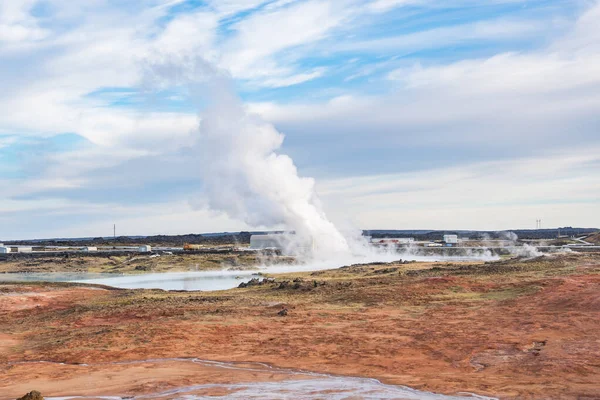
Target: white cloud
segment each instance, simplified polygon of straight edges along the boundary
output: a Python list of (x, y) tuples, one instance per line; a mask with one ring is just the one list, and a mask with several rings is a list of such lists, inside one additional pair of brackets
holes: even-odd
[(440, 65), (403, 67), (391, 71), (386, 77), (398, 86), (390, 93), (368, 96), (358, 93), (339, 96), (324, 103), (287, 104), (259, 103), (251, 105), (254, 111), (283, 126), (314, 135), (344, 136), (348, 138), (369, 137), (371, 143), (385, 143), (396, 146), (427, 145), (463, 145), (485, 147), (513, 147), (534, 146), (537, 150), (566, 145), (568, 136), (573, 140), (587, 140), (597, 144), (598, 138), (593, 128), (598, 122), (600, 106), (600, 50), (594, 51), (587, 46), (586, 35), (578, 32), (586, 32), (590, 14), (595, 15), (598, 6), (581, 17), (571, 33), (567, 34), (568, 46), (562, 38), (546, 48), (526, 53), (505, 53), (482, 59), (469, 59)]
[(21, 42), (37, 40), (41, 39), (47, 36), (48, 32), (44, 29), (40, 28), (36, 19), (31, 16), (29, 12), (36, 2), (36, 0), (13, 0), (0, 3), (0, 42)]
[(495, 56), (487, 59), (462, 61), (443, 66), (402, 68), (389, 72), (389, 79), (397, 81), (412, 89), (422, 89), (451, 90), (455, 94), (480, 93), (486, 95), (508, 93), (513, 95), (517, 93), (538, 94), (589, 87), (600, 83), (600, 54), (583, 54), (574, 57), (558, 53), (544, 54), (522, 54), (508, 53)]
[[(113, 222), (117, 227), (117, 235), (147, 235), (164, 234), (166, 229), (172, 234), (200, 233), (213, 231), (210, 227), (220, 227), (219, 231), (228, 231), (251, 230), (241, 222), (230, 219), (222, 214), (218, 214), (205, 209), (201, 210), (194, 209), (186, 202), (159, 203), (146, 206), (140, 205), (125, 206), (117, 204), (92, 204), (84, 202), (50, 199), (43, 201), (34, 201), (20, 200), (7, 208), (3, 207), (0, 213), (0, 226), (11, 228), (0, 232), (2, 240), (62, 237), (92, 237), (112, 235)], [(48, 224), (38, 225), (40, 220), (46, 221), (53, 219), (60, 220), (61, 224), (55, 226)], [(83, 218), (87, 221), (84, 225), (80, 223)]]
[[(11, 72), (0, 86), (4, 86), (4, 95), (0, 95), (0, 104), (7, 117), (0, 127), (0, 131), (46, 136), (64, 132), (77, 132), (94, 143), (106, 146), (140, 143), (143, 136), (150, 146), (187, 134), (195, 122), (195, 116), (169, 113), (147, 114), (108, 108), (99, 100), (85, 96), (103, 87), (128, 87), (137, 85), (143, 77), (143, 66), (152, 60), (168, 58), (180, 64), (187, 58), (201, 56), (206, 59), (216, 60), (220, 55), (233, 63), (242, 77), (263, 77), (253, 81), (254, 85), (273, 87), (289, 86), (319, 77), (326, 71), (322, 68), (296, 73), (293, 68), (280, 65), (270, 57), (276, 52), (317, 38), (326, 29), (329, 6), (325, 4), (310, 3), (286, 8), (272, 8), (236, 23), (238, 34), (224, 45), (233, 53), (228, 55), (222, 50), (217, 51), (217, 32), (220, 15), (204, 11), (178, 15), (161, 30), (156, 30), (156, 20), (169, 11), (164, 5), (132, 14), (124, 10), (112, 8), (102, 1), (84, 6), (53, 0), (53, 18), (77, 21), (75, 29), (55, 32), (35, 47), (22, 47), (7, 54), (16, 62), (27, 62), (30, 75), (22, 74), (17, 69)], [(34, 1), (19, 3), (20, 7), (6, 8), (2, 14), (6, 21), (34, 20), (28, 12)], [(297, 25), (281, 32), (276, 44), (261, 24), (283, 27), (288, 24), (278, 19), (288, 17), (297, 10), (304, 18), (295, 18)], [(220, 10), (239, 11), (256, 3), (231, 1), (227, 4), (219, 2)], [(244, 66), (243, 59), (252, 64)], [(320, 19), (310, 20), (316, 15)]]
[(225, 17), (229, 16), (245, 11), (254, 9), (264, 4), (269, 2), (269, 0), (209, 0), (207, 2), (210, 8), (211, 8), (221, 17)]
[(204, 12), (198, 12), (193, 14), (180, 16), (171, 21), (152, 44), (153, 49), (163, 54), (174, 55), (190, 55), (191, 52), (200, 53), (207, 59), (211, 58), (209, 54), (216, 38), (216, 30), (218, 27), (218, 19), (215, 14)]
[(285, 77), (266, 78), (261, 82), (261, 86), (268, 87), (282, 87), (295, 85), (304, 82), (312, 80), (323, 76), (326, 70), (325, 68), (318, 68), (306, 73), (301, 73)]
[[(197, 128), (197, 115), (187, 112), (148, 112), (130, 107), (107, 107), (107, 98), (88, 95), (105, 87), (134, 87), (142, 81), (145, 63), (168, 57), (180, 64), (199, 56), (217, 62), (245, 87), (254, 90), (290, 86), (335, 73), (345, 66), (319, 66), (320, 57), (342, 51), (358, 51), (367, 58), (382, 51), (409, 51), (463, 43), (470, 41), (520, 39), (567, 26), (562, 20), (532, 21), (510, 18), (428, 30), (407, 35), (365, 41), (365, 12), (371, 16), (416, 2), (398, 0), (354, 1), (288, 1), (234, 0), (210, 2), (209, 6), (184, 14), (169, 14), (169, 7), (181, 1), (132, 2), (115, 7), (112, 1), (79, 2), (50, 0), (50, 17), (34, 17), (30, 11), (35, 1), (11, 1), (0, 3), (0, 74), (0, 109), (4, 110), (0, 132), (12, 135), (50, 136), (65, 132), (77, 132), (91, 143), (75, 151), (46, 155), (38, 176), (17, 184), (0, 182), (6, 189), (0, 197), (0, 208), (19, 211), (13, 198), (50, 192), (59, 197), (60, 191), (86, 189), (100, 183), (126, 185), (128, 172), (142, 183), (150, 182), (152, 173), (163, 183), (183, 175), (192, 176), (187, 159), (172, 161), (188, 143), (191, 131)], [(378, 149), (439, 147), (449, 152), (468, 146), (472, 151), (500, 149), (538, 154), (584, 142), (596, 149), (600, 102), (600, 39), (597, 27), (600, 5), (593, 6), (581, 17), (569, 32), (546, 47), (533, 51), (510, 52), (452, 62), (438, 61), (423, 64), (387, 59), (370, 69), (356, 64), (355, 77), (394, 68), (383, 81), (372, 80), (373, 88), (325, 88), (339, 95), (321, 103), (307, 96), (302, 104), (256, 103), (248, 107), (278, 125), (311, 153), (311, 161), (320, 162), (314, 153), (322, 146), (308, 141), (337, 136), (333, 143), (343, 149), (369, 148), (376, 164)], [(570, 194), (565, 201), (582, 206), (580, 215), (563, 205), (541, 204), (547, 215), (575, 215), (578, 222), (595, 204), (579, 205), (576, 200), (596, 193), (597, 175), (590, 168), (578, 171), (576, 165), (597, 164), (597, 159), (563, 155), (520, 161), (516, 171), (509, 162), (482, 164), (402, 175), (354, 178), (348, 182), (361, 188), (355, 192), (343, 187), (344, 181), (326, 182), (327, 196), (341, 213), (358, 213), (362, 226), (405, 222), (413, 227), (420, 221), (435, 223), (435, 214), (448, 223), (478, 221), (472, 209), (497, 214), (510, 209), (515, 220), (504, 221), (508, 224), (529, 218), (509, 202), (528, 204), (540, 199), (560, 200), (556, 187)], [(62, 213), (70, 207), (101, 214), (110, 207), (89, 201), (52, 200)], [(415, 210), (408, 215), (371, 210), (373, 204)], [(24, 208), (44, 210), (48, 198), (21, 201)], [(151, 220), (164, 227), (174, 204), (162, 204), (161, 217)], [(233, 222), (201, 217), (210, 226), (234, 227)], [(504, 174), (481, 177), (481, 170), (504, 170)], [(493, 205), (491, 200), (503, 197), (505, 190), (510, 194), (503, 205)], [(182, 230), (194, 224), (182, 221), (197, 214), (181, 213)], [(482, 191), (490, 204), (475, 201)], [(510, 176), (522, 177), (511, 190)], [(15, 141), (0, 138), (0, 149)], [(133, 226), (144, 218), (141, 214), (130, 219)], [(456, 190), (438, 188), (450, 183), (456, 184)], [(426, 7), (446, 7), (425, 0)], [(346, 172), (349, 177), (358, 172), (356, 167)], [(303, 66), (304, 59), (311, 59), (310, 67)], [(90, 230), (101, 229), (102, 222)]]
[(528, 226), (523, 224), (542, 217), (549, 226), (555, 226), (600, 224), (600, 220), (594, 219), (592, 210), (600, 206), (600, 177), (596, 171), (600, 166), (600, 147), (550, 154), (538, 157), (476, 163), (463, 166), (425, 170), (388, 175), (357, 177), (319, 182), (318, 189), (326, 204), (337, 204), (328, 211), (340, 219), (347, 215), (354, 215), (357, 226), (381, 229), (423, 228), (434, 229), (507, 229)]
[[(445, 46), (493, 40), (522, 39), (549, 30), (548, 21), (541, 22), (526, 20), (494, 19), (496, 20), (481, 21), (446, 27), (436, 28), (395, 36), (389, 36), (368, 40), (346, 42), (335, 47), (332, 51), (341, 52), (366, 52), (371, 53), (392, 52), (406, 52), (438, 48)], [(553, 22), (555, 30), (562, 25), (558, 22)]]
[(374, 12), (385, 12), (393, 8), (398, 7), (409, 5), (418, 4), (424, 2), (421, 0), (377, 0), (370, 2), (367, 6), (368, 9)]
[(0, 137), (0, 149), (7, 147), (13, 144), (17, 141), (15, 136), (9, 136), (7, 137)]
[(325, 38), (328, 33), (344, 21), (346, 14), (344, 8), (336, 7), (332, 2), (324, 1), (307, 1), (309, 2), (295, 3), (286, 7), (259, 12), (234, 24), (231, 28), (235, 31), (235, 35), (224, 43), (223, 55), (220, 64), (229, 70), (234, 77), (244, 79), (254, 79), (268, 77), (276, 74), (281, 78), (285, 78), (284, 74), (293, 75), (292, 70), (288, 67), (279, 66), (273, 58), (277, 53), (302, 45), (313, 43)]

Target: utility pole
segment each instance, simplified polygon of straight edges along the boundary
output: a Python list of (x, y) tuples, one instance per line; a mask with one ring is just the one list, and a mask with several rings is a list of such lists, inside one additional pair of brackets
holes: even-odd
[(116, 239), (116, 224), (113, 224), (113, 239), (117, 240)]

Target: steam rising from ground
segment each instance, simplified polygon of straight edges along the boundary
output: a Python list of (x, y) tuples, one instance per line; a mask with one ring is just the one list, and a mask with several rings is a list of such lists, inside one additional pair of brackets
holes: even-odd
[(521, 257), (529, 258), (533, 258), (545, 255), (541, 252), (535, 247), (526, 243), (522, 246), (516, 247), (513, 250), (513, 254), (514, 254)]
[(202, 60), (195, 60), (190, 64), (176, 65), (164, 63), (151, 66), (152, 77), (173, 82), (173, 76), (179, 82), (193, 88), (200, 100), (207, 104), (200, 113), (201, 122), (198, 130), (195, 134), (193, 148), (197, 155), (198, 171), (202, 178), (209, 208), (227, 213), (231, 217), (245, 221), (249, 226), (282, 226), (287, 230), (295, 231), (295, 235), (289, 237), (287, 245), (306, 249), (310, 255), (322, 259), (333, 259), (349, 253), (350, 249), (348, 242), (336, 227), (327, 218), (315, 191), (315, 183), (312, 178), (300, 177), (292, 159), (286, 155), (278, 153), (285, 137), (270, 124), (263, 121), (257, 116), (249, 114), (239, 97), (235, 93), (227, 76)]
[[(197, 173), (201, 176), (209, 209), (223, 212), (235, 219), (242, 220), (252, 227), (269, 227), (280, 226), (296, 234), (281, 235), (280, 244), (288, 254), (298, 255), (301, 260), (313, 263), (342, 265), (358, 262), (383, 261), (394, 261), (400, 257), (417, 259), (417, 249), (382, 249), (371, 246), (359, 231), (345, 237), (326, 216), (316, 193), (314, 179), (299, 176), (296, 166), (289, 156), (279, 153), (285, 136), (277, 131), (272, 125), (249, 113), (235, 92), (230, 77), (201, 58), (166, 57), (147, 64), (146, 80), (153, 89), (177, 86), (187, 88), (200, 106), (200, 122), (198, 130), (193, 134), (191, 148), (195, 156)], [(472, 258), (489, 259), (497, 258), (488, 252), (478, 252)], [(516, 241), (516, 235), (510, 232), (509, 240)]]
[(518, 236), (514, 232), (510, 231), (505, 231), (500, 233), (500, 237), (511, 242), (513, 247), (511, 253), (519, 257), (532, 258), (538, 257), (544, 255), (543, 253), (539, 251), (536, 247), (529, 244), (525, 243), (521, 246), (517, 246)]
[(285, 138), (273, 126), (246, 112), (238, 98), (231, 93), (221, 92), (214, 96), (215, 101), (203, 112), (196, 143), (201, 162), (201, 172), (211, 207), (226, 212), (232, 217), (242, 219), (251, 226), (270, 225), (281, 225), (296, 232), (297, 243), (303, 243), (319, 255), (329, 257), (348, 252), (349, 248), (347, 241), (337, 229), (327, 218), (316, 195), (314, 179), (300, 177), (293, 161), (289, 156), (277, 153)]

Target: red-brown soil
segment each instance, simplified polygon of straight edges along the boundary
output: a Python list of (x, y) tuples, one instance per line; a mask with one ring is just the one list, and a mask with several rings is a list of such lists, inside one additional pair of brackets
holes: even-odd
[[(600, 398), (600, 255), (573, 254), (530, 260), (513, 260), (482, 264), (414, 264), (390, 266), (362, 266), (303, 275), (297, 282), (267, 284), (223, 292), (201, 293), (176, 293), (142, 290), (110, 290), (67, 285), (2, 284), (0, 292), (0, 399), (13, 399), (35, 389), (47, 396), (86, 394), (133, 395), (176, 386), (214, 382), (277, 379), (265, 372), (249, 376), (239, 372), (224, 375), (208, 367), (178, 362), (142, 365), (96, 365), (102, 362), (179, 357), (193, 357), (224, 361), (265, 362), (281, 367), (376, 378), (384, 382), (444, 393), (470, 392), (504, 398)], [(41, 361), (95, 364), (91, 369), (51, 364), (9, 364), (20, 361)], [(283, 306), (289, 309), (287, 317), (276, 315)]]

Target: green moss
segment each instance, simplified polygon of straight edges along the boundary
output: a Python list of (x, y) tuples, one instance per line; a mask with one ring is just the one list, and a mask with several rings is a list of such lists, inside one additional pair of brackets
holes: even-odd
[(522, 296), (531, 295), (537, 293), (540, 289), (540, 287), (531, 285), (533, 286), (527, 286), (507, 289), (498, 291), (494, 291), (482, 294), (482, 298), (492, 300), (498, 301), (502, 301), (514, 299)]

